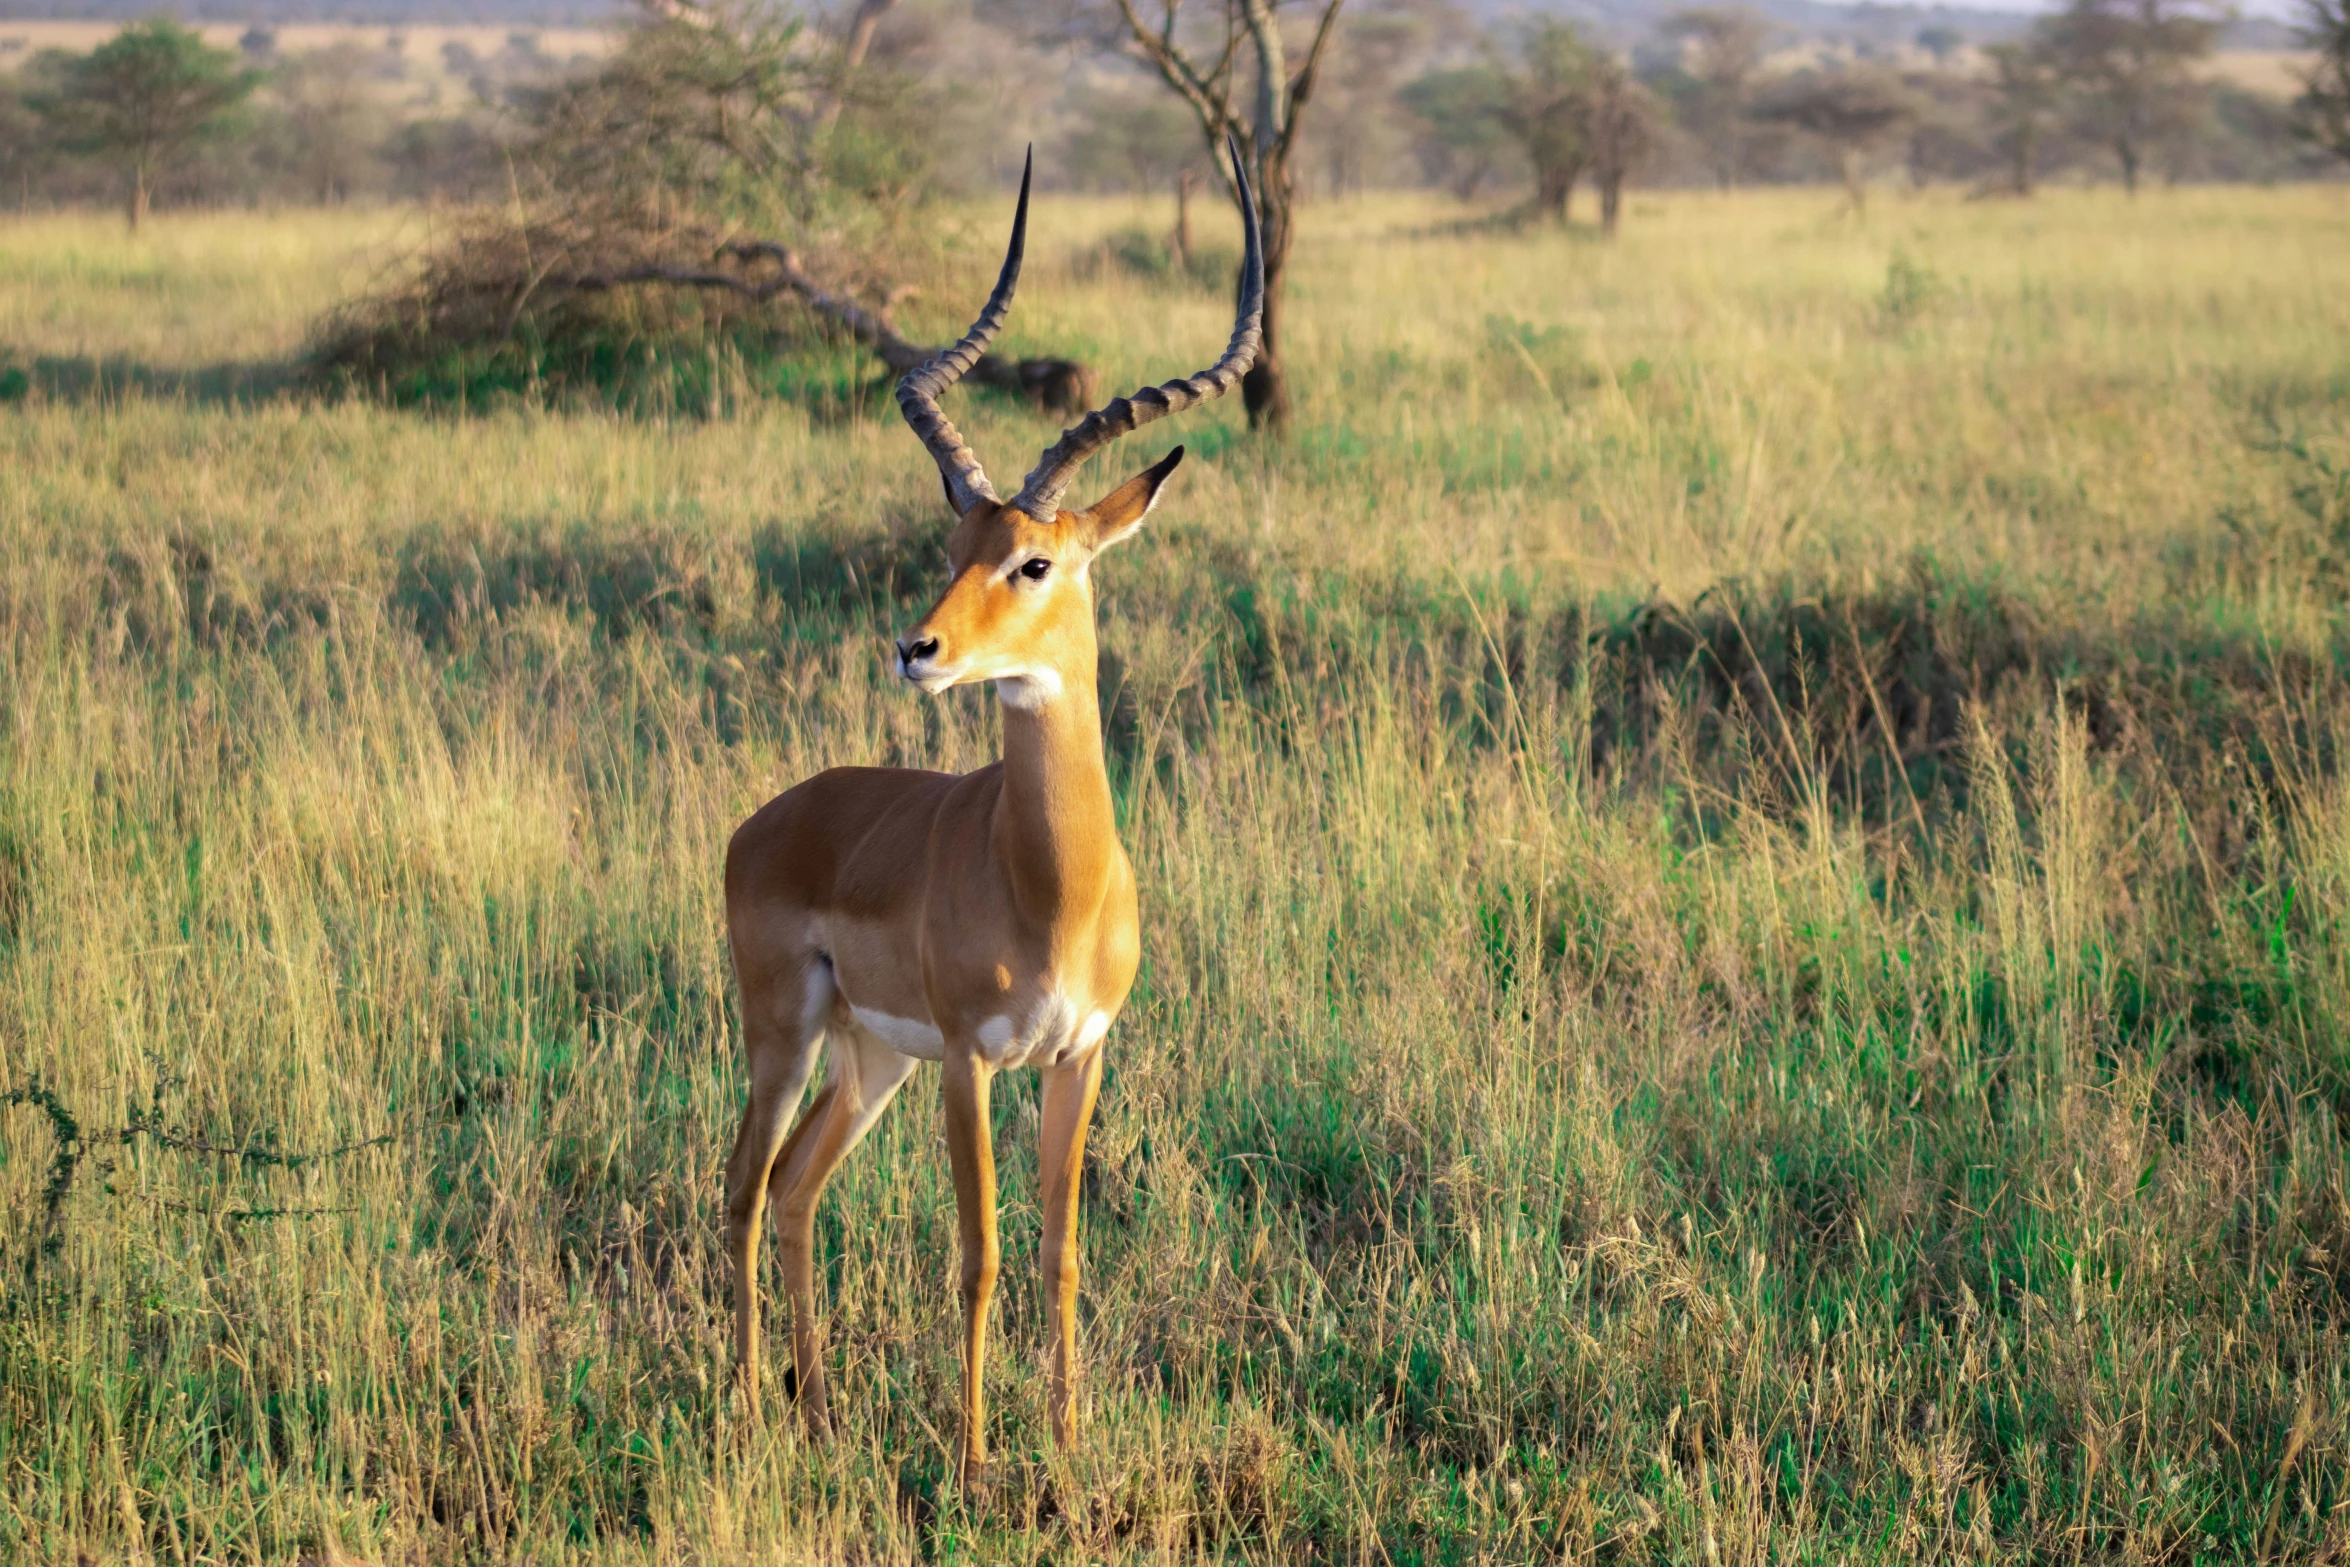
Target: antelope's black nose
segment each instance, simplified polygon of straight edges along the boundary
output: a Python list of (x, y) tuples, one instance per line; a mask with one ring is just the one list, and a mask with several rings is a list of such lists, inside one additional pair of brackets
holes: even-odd
[(901, 661), (901, 668), (910, 668), (913, 663), (926, 659), (936, 654), (939, 644), (937, 637), (928, 637), (917, 640), (898, 640), (897, 647)]

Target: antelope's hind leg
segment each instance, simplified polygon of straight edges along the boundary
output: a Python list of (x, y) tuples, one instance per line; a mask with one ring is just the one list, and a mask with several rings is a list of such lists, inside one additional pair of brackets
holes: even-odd
[(829, 1413), (816, 1316), (813, 1223), (815, 1209), (830, 1175), (868, 1132), (917, 1064), (852, 1024), (834, 1030), (830, 1074), (826, 1088), (792, 1135), (773, 1171), (773, 1209), (786, 1292), (791, 1303), (794, 1364), (798, 1396), (810, 1427), (821, 1434), (829, 1430)]
[(771, 1171), (778, 1165), (791, 1115), (806, 1087), (836, 994), (831, 962), (813, 948), (779, 954), (759, 951), (738, 928), (732, 944), (742, 1007), (745, 1052), (750, 1082), (748, 1101), (726, 1172), (726, 1240), (734, 1271), (736, 1359), (750, 1417), (755, 1421), (759, 1411), (760, 1355), (758, 1284), (759, 1236)]

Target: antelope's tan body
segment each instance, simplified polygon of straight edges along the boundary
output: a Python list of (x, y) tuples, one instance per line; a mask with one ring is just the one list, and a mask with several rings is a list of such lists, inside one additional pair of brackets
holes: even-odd
[[(1002, 502), (934, 400), (1000, 327), (1020, 268), (1028, 195), (1027, 181), (997, 289), (966, 339), (900, 383), (899, 402), (934, 457), (955, 512), (947, 591), (897, 648), (898, 673), (925, 692), (992, 681), (1003, 706), (1003, 759), (964, 776), (873, 767), (830, 770), (776, 797), (738, 828), (728, 848), (725, 889), (730, 941), (741, 997), (750, 1094), (728, 1169), (727, 1231), (736, 1277), (737, 1353), (751, 1410), (759, 1397), (758, 1239), (763, 1209), (772, 1204), (791, 1323), (797, 1390), (813, 1427), (829, 1426), (815, 1318), (813, 1218), (825, 1181), (922, 1061), (940, 1062), (960, 1240), (965, 1356), (960, 1461), (966, 1479), (985, 1455), (982, 1362), (999, 1254), (988, 1090), (996, 1071), (1027, 1067), (1044, 1074), (1039, 1157), (1054, 1437), (1073, 1438), (1079, 1174), (1107, 1036), (1131, 988), (1140, 955), (1135, 877), (1116, 835), (1098, 719), (1092, 564), (1099, 552), (1138, 528), (1182, 456), (1181, 447), (1088, 509), (1067, 511), (1057, 501), (1079, 463), (1115, 436), (1236, 385), (1255, 350), (1263, 290), (1260, 239), (1243, 181), (1246, 240), (1240, 320), (1224, 357), (1202, 374), (1116, 400), (1065, 432), (1011, 502)], [(832, 1057), (824, 1089), (791, 1126), (821, 1045)]]
[[(980, 847), (1018, 844), (1024, 815), (1043, 815), (1048, 802), (1022, 800), (1001, 762), (966, 776), (855, 767), (829, 771), (780, 796), (745, 825), (729, 863), (728, 896), (749, 909), (735, 931), (737, 965), (786, 1002), (797, 978), (803, 1014), (915, 1060), (944, 1061), (947, 1039), (968, 1039), (990, 1067), (1061, 1066), (1101, 1042), (1131, 986), (1138, 955), (1134, 883), (1123, 853), (1114, 843), (1090, 864), (1064, 864), (1048, 885), (1023, 885)], [(1039, 735), (1014, 742), (1045, 746)]]

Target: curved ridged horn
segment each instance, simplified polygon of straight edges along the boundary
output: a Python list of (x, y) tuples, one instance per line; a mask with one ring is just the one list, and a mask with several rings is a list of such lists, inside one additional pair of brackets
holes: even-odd
[(900, 378), (895, 395), (905, 419), (937, 462), (953, 507), (959, 516), (981, 500), (998, 499), (977, 457), (939, 407), (936, 396), (961, 378), (981, 356), (1000, 329), (1008, 313), (1022, 265), (1033, 158), (1032, 148), (1025, 162), (1018, 204), (1007, 252), (995, 288), (963, 339)]
[(1081, 464), (1104, 445), (1157, 419), (1229, 392), (1241, 379), (1254, 360), (1260, 344), (1264, 293), (1264, 275), (1259, 213), (1236, 142), (1226, 139), (1244, 216), (1243, 275), (1234, 333), (1222, 357), (1206, 371), (1118, 398), (1066, 430), (1026, 478), (1013, 505), (1031, 517), (1048, 522), (1056, 516), (1060, 498)]

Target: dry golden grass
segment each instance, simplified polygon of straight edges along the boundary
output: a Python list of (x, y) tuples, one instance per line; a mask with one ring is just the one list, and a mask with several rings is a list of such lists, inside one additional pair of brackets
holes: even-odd
[[(1088, 1179), (1085, 1446), (1045, 1451), (1028, 1088), (999, 1095), (1007, 1220), (992, 1494), (956, 1499), (939, 1432), (954, 1399), (951, 1197), (934, 1095), (916, 1086), (839, 1175), (820, 1215), (839, 1439), (806, 1443), (781, 1396), (749, 1431), (727, 1390), (718, 1172), (741, 1100), (715, 881), (725, 833), (771, 791), (841, 761), (971, 766), (991, 753), (988, 697), (925, 702), (886, 681), (878, 650), (937, 580), (937, 489), (901, 428), (770, 401), (715, 419), (646, 420), (524, 402), (458, 416), (280, 396), (269, 372), (405, 221), (168, 217), (134, 245), (100, 219), (0, 229), (0, 1094), (0, 1557), (118, 1561), (1445, 1561), (2314, 1560), (2348, 1553), (2350, 826), (2342, 601), (2350, 576), (2350, 192), (2279, 189), (1978, 204), (1884, 196), (1858, 227), (1817, 193), (1637, 198), (1623, 240), (1450, 232), (1431, 202), (1317, 208), (1292, 310), (1300, 427), (1266, 451), (1222, 407), (1167, 434), (1195, 451), (1147, 538), (1103, 564), (1104, 695), (1125, 833), (1144, 882), (1145, 971), (1112, 1050)], [(1134, 210), (1049, 201), (1012, 346), (1083, 352), (1118, 381), (1181, 368), (1221, 341), (1226, 300), (1103, 265), (1093, 244)], [(1050, 435), (1008, 405), (957, 412), (1001, 471)]]

